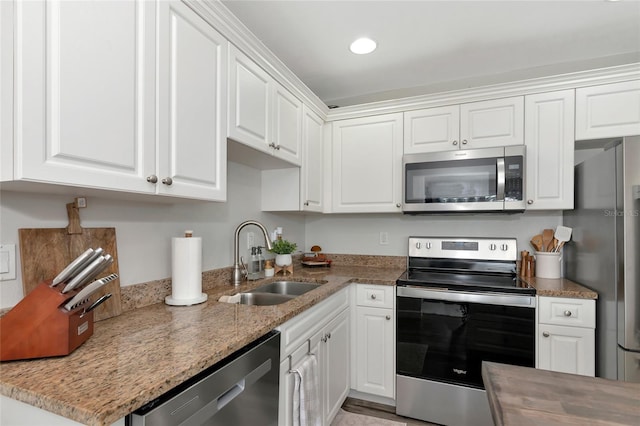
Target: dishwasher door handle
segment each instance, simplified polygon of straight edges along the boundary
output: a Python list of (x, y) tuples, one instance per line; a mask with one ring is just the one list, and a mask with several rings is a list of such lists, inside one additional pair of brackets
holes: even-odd
[(245, 376), (230, 388), (221, 394), (192, 415), (182, 424), (187, 425), (200, 425), (204, 423), (236, 398), (243, 393), (245, 389), (249, 388), (272, 369), (272, 360), (268, 359)]

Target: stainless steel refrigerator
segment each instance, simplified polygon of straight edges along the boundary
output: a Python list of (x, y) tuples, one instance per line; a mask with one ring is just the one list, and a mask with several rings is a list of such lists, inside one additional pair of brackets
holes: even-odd
[(598, 292), (598, 299), (596, 303), (596, 376), (640, 383), (640, 149), (640, 135), (607, 142), (604, 149), (575, 167), (575, 210), (563, 212), (563, 224), (573, 228), (572, 240), (565, 246), (563, 260), (566, 277)]

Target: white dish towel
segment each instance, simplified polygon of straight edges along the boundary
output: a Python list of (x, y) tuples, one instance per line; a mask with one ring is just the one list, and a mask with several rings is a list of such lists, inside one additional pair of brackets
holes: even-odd
[(294, 378), (293, 405), (293, 426), (321, 426), (320, 402), (318, 389), (317, 362), (316, 356), (312, 354), (308, 354), (295, 370), (292, 371)]

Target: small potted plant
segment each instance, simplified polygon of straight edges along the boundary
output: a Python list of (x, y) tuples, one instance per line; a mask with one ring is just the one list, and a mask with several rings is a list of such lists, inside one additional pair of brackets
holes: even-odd
[(296, 250), (298, 244), (287, 241), (283, 239), (278, 239), (272, 243), (272, 247), (270, 251), (271, 252), (276, 254), (275, 263), (279, 266), (287, 266), (292, 264), (292, 258), (291, 254)]

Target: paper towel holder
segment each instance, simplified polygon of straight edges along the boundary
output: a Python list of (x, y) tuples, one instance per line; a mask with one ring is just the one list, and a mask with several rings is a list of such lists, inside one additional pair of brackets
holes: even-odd
[[(208, 294), (202, 293), (201, 270), (201, 238), (193, 238), (193, 230), (186, 230), (183, 238), (173, 238), (172, 243), (172, 294), (165, 297), (165, 304), (175, 306), (186, 306), (203, 303), (208, 299)], [(186, 297), (182, 294), (183, 297), (176, 297), (178, 283), (176, 281), (176, 266), (175, 262), (176, 252), (176, 240), (182, 240), (185, 242), (195, 242), (187, 247), (195, 252), (188, 253), (192, 256), (196, 256), (192, 259), (196, 261), (197, 269), (198, 282), (190, 282), (192, 292)]]

